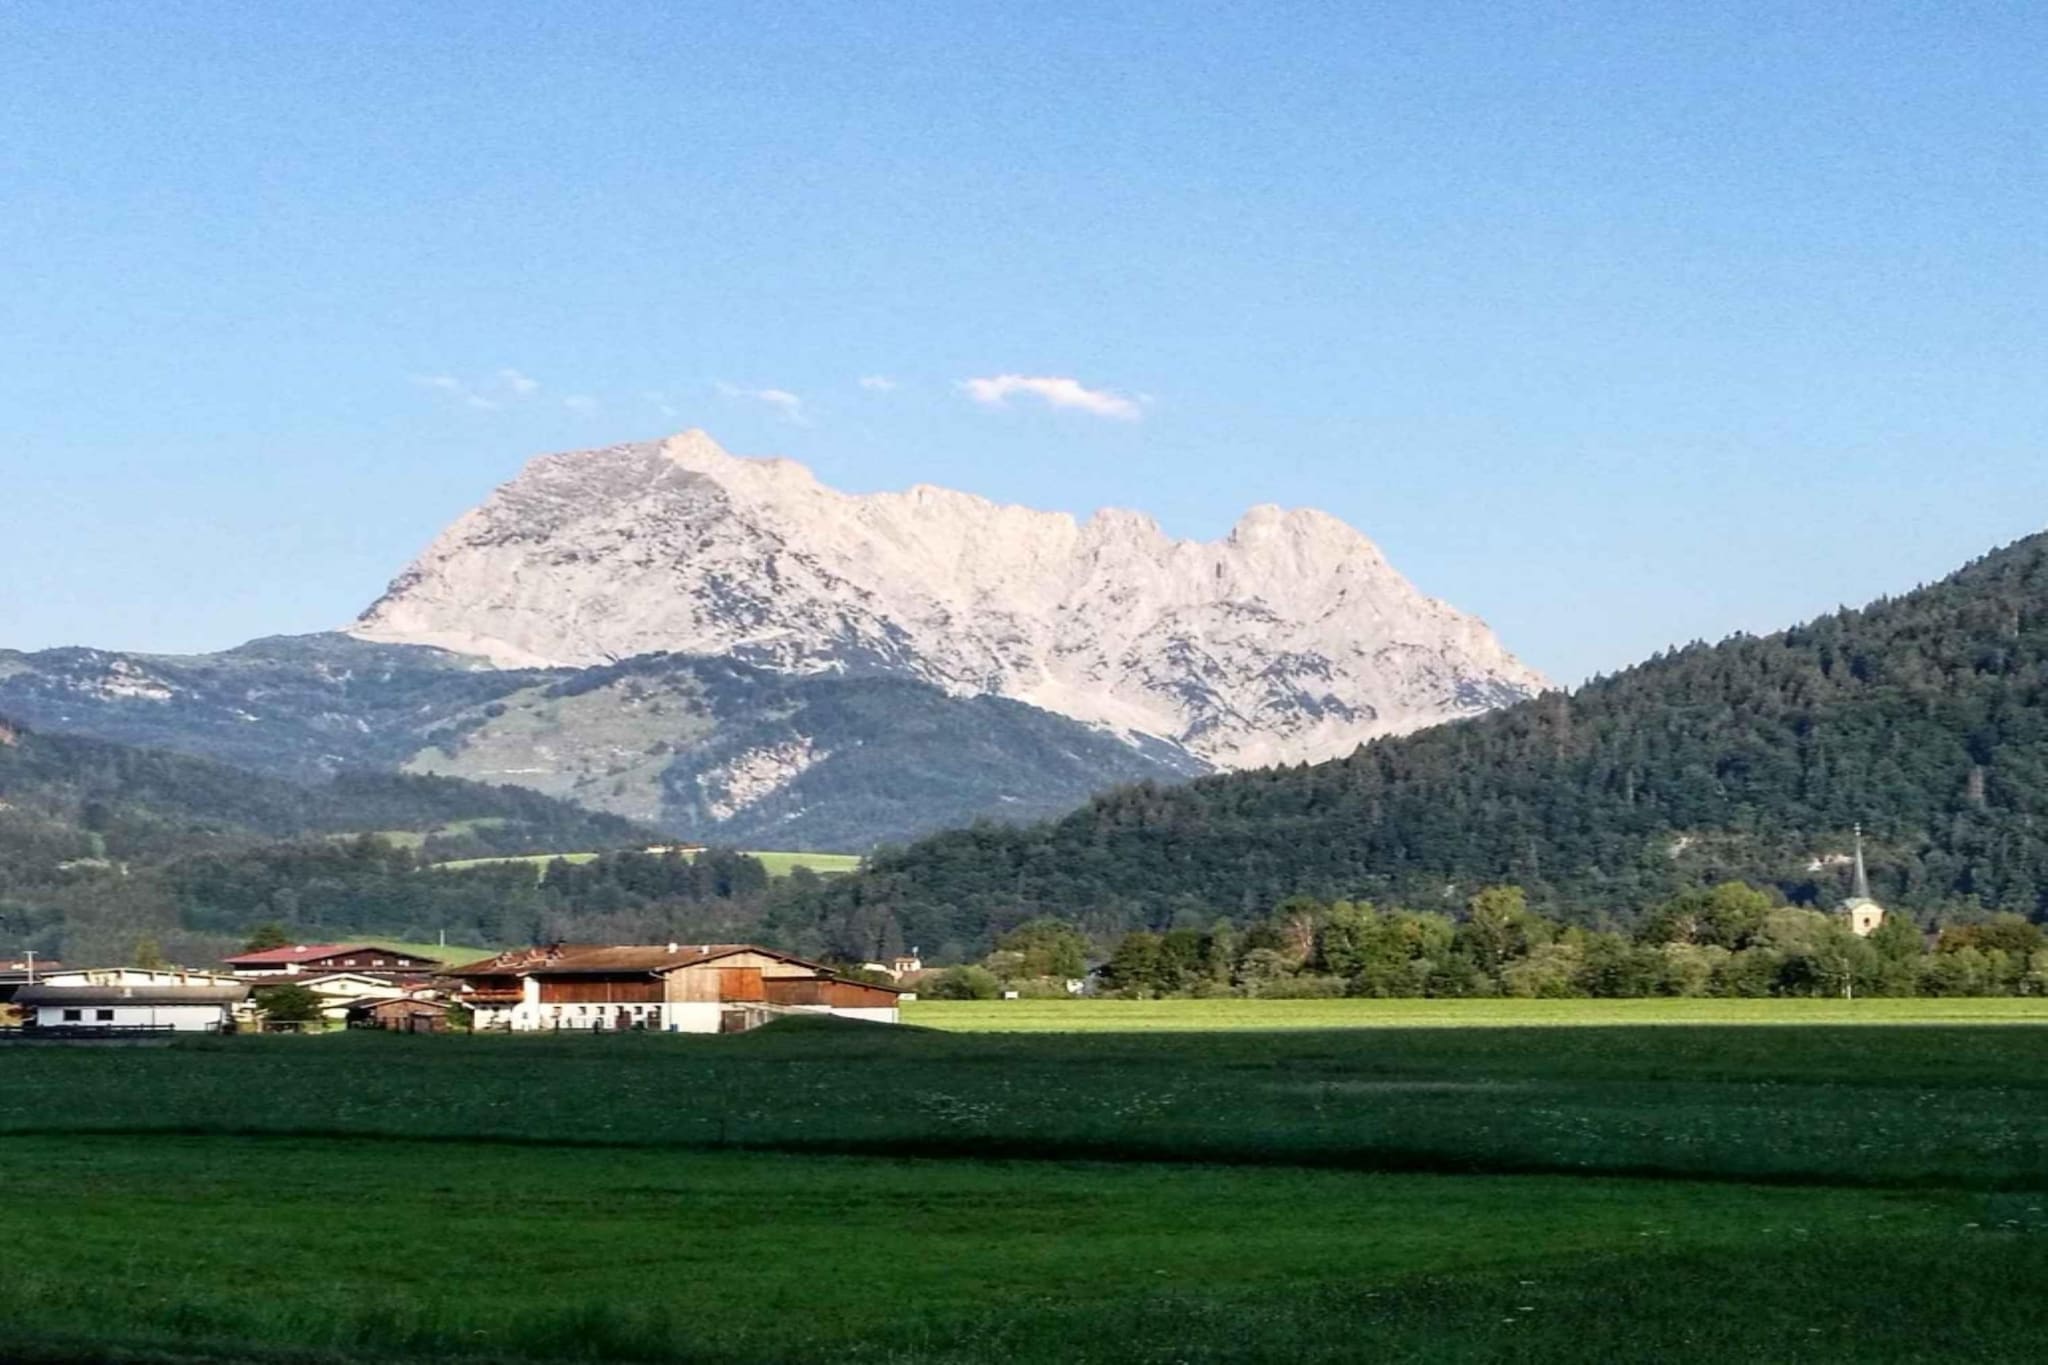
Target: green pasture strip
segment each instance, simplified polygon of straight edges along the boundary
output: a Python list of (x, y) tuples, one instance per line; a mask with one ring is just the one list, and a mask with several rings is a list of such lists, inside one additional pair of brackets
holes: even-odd
[[(859, 855), (819, 853), (771, 851), (748, 851), (747, 855), (760, 861), (771, 877), (784, 877), (801, 866), (822, 875), (837, 875), (857, 870), (861, 861)], [(559, 859), (574, 865), (595, 861), (600, 855), (594, 852), (569, 853), (499, 856), (452, 860), (431, 864), (437, 869), (458, 869), (509, 863), (527, 863), (535, 866), (538, 876), (549, 863)]]
[(2048, 1173), (2048, 1036), (2033, 1028), (1948, 1025), (1379, 1029), (1069, 1034), (953, 1033), (823, 1021), (728, 1037), (666, 1035), (245, 1037), (195, 1040), (161, 1049), (14, 1049), (1, 1056), (0, 1134), (116, 1132), (293, 1134), (946, 1155), (1303, 1164), (1356, 1169), (1519, 1172), (1570, 1171), (1901, 1187), (2020, 1188)]
[(2040, 1201), (1960, 1193), (1796, 1189), (1549, 1177), (1423, 1177), (1260, 1169), (629, 1152), (335, 1141), (112, 1137), (0, 1143), (0, 1181), (35, 1198), (0, 1201), (0, 1225), (20, 1254), (0, 1284), (0, 1322), (12, 1359), (110, 1358), (123, 1349), (193, 1359), (319, 1358), (331, 1361), (530, 1360), (964, 1362), (1483, 1360), (2024, 1360), (2039, 1350), (2033, 1287), (2048, 1273)]
[(1097, 998), (976, 1001), (915, 1000), (903, 1006), (903, 1021), (943, 1030), (1019, 1032), (1113, 1032), (1541, 1027), (1644, 1025), (1789, 1025), (2026, 1024), (2048, 1026), (2048, 997), (1985, 998), (1753, 999), (1668, 998), (1539, 1000), (1505, 999), (1207, 999), (1126, 1000)]
[(430, 864), (433, 869), (458, 870), (486, 866), (509, 864), (529, 864), (535, 869), (536, 878), (543, 874), (549, 864), (558, 860), (575, 866), (594, 861), (601, 855), (595, 852), (568, 852), (525, 855), (508, 855), (449, 860)]
[(804, 852), (760, 851), (747, 851), (747, 855), (760, 861), (771, 876), (782, 877), (801, 867), (824, 876), (838, 875), (852, 872), (858, 869), (862, 861), (860, 855)]

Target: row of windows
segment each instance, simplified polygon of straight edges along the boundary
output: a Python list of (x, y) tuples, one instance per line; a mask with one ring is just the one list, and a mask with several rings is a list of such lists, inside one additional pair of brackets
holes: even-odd
[[(62, 1011), (63, 1022), (82, 1022), (82, 1010), (77, 1008), (67, 1008)], [(115, 1017), (115, 1010), (108, 1008), (94, 1010), (96, 1022), (112, 1022)]]

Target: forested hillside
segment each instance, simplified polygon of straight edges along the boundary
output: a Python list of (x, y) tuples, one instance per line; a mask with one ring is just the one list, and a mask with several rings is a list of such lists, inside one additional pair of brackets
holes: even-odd
[(313, 833), (401, 831), (436, 840), (441, 856), (607, 846), (656, 839), (655, 833), (621, 818), (599, 814), (519, 788), (390, 773), (346, 772), (329, 781), (304, 784), (256, 774), (213, 761), (62, 734), (39, 733), (0, 719), (0, 800), (15, 824), (69, 830), (82, 855), (118, 859), (149, 858), (189, 851), (196, 841), (235, 834), (276, 837)]
[(1372, 744), (1341, 761), (1113, 790), (1063, 819), (1024, 828), (981, 825), (878, 854), (868, 874), (833, 887), (785, 931), (857, 952), (885, 937), (980, 948), (1005, 927), (1045, 912), (1075, 916), (1095, 934), (1260, 914), (1290, 895), (1378, 898), (1431, 909), (1458, 905), (1480, 882), (1517, 882), (1544, 911), (1579, 923), (1627, 924), (1686, 886), (1733, 878), (1773, 886), (1795, 903), (1829, 904), (1845, 893), (1850, 828), (1861, 821), (1870, 832), (1877, 897), (1918, 916), (2006, 909), (2041, 919), (2048, 902), (2048, 537), (2039, 535), (1991, 555), (1936, 585), (1772, 635), (1683, 648), (1569, 694), (1550, 694), (1491, 715)]
[(31, 730), (0, 720), (0, 947), (125, 960), (144, 939), (169, 952), (185, 937), (240, 933), (251, 922), (277, 918), (298, 931), (318, 928), (389, 934), (477, 925), (530, 932), (542, 905), (489, 885), (489, 875), (463, 880), (464, 896), (450, 896), (454, 882), (397, 890), (397, 879), (435, 858), (648, 844), (659, 837), (643, 827), (520, 789), (397, 774), (344, 774), (328, 782), (302, 785), (186, 756)]
[(956, 697), (924, 681), (862, 672), (794, 676), (725, 659), (654, 653), (590, 668), (491, 670), (477, 660), (422, 646), (373, 644), (338, 634), (266, 638), (217, 654), (179, 657), (72, 648), (27, 654), (0, 650), (0, 711), (41, 729), (184, 753), (296, 782), (320, 782), (341, 771), (398, 771), (506, 783), (660, 828), (687, 841), (857, 852), (987, 817), (1028, 820), (1056, 815), (1110, 785), (1146, 779), (1171, 781), (1209, 771), (1209, 765), (1164, 740), (1134, 744), (1052, 712), (992, 696)]

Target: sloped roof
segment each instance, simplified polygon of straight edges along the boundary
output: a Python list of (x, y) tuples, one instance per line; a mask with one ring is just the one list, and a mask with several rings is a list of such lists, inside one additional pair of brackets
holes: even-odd
[(351, 954), (364, 955), (369, 954), (407, 958), (431, 964), (437, 960), (416, 952), (403, 952), (375, 945), (357, 943), (305, 945), (259, 950), (224, 958), (225, 963), (235, 966), (288, 965), (322, 960), (335, 956)]
[(56, 1006), (112, 1005), (149, 1006), (235, 1004), (248, 998), (250, 989), (246, 984), (190, 986), (160, 985), (108, 986), (47, 986), (39, 984), (20, 988), (14, 998), (17, 1004)]
[(558, 944), (551, 946), (514, 950), (445, 972), (449, 976), (473, 976), (610, 974), (639, 972), (662, 973), (742, 953), (755, 953), (830, 974), (822, 965), (776, 950), (745, 944), (587, 945)]
[(366, 996), (339, 1002), (327, 1007), (352, 1011), (360, 1009), (374, 1009), (396, 1006), (423, 1009), (434, 1012), (445, 1012), (452, 1007), (448, 1002), (409, 996), (393, 997)]

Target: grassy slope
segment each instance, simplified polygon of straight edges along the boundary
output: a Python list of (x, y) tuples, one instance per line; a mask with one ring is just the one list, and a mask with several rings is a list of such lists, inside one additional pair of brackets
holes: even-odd
[[(1734, 1027), (1429, 1028), (1042, 1035), (800, 1025), (740, 1037), (232, 1038), (158, 1050), (14, 1050), (0, 1101), (0, 1178), (38, 1191), (0, 1211), (29, 1271), (0, 1284), (0, 1326), (15, 1353), (207, 1342), (210, 1359), (258, 1359), (253, 1342), (335, 1350), (348, 1360), (500, 1359), (522, 1341), (544, 1358), (957, 1360), (1742, 1359), (2028, 1359), (2039, 1344), (2030, 1286), (2048, 1272), (2048, 1034), (2035, 1027), (1749, 1025)], [(336, 1187), (368, 1192), (332, 1217)]]

